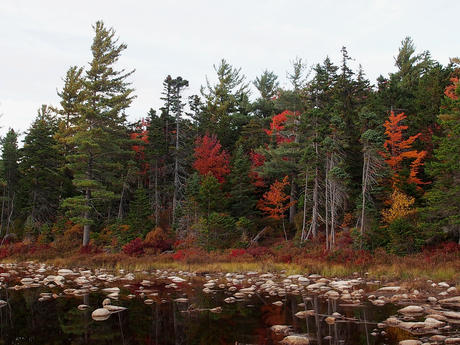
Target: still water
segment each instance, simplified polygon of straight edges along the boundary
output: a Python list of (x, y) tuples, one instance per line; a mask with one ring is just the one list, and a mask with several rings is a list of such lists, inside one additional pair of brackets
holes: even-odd
[[(388, 330), (382, 335), (382, 330), (377, 328), (377, 323), (396, 313), (397, 307), (391, 304), (379, 307), (368, 304), (357, 306), (342, 305), (336, 300), (321, 299), (313, 295), (307, 297), (289, 295), (282, 299), (284, 305), (278, 306), (271, 303), (280, 299), (255, 294), (250, 298), (228, 304), (223, 301), (228, 296), (222, 290), (210, 295), (203, 293), (200, 286), (190, 286), (180, 291), (172, 291), (161, 285), (151, 287), (159, 293), (153, 304), (147, 305), (139, 296), (131, 299), (124, 297), (133, 292), (139, 287), (122, 288), (119, 299), (111, 302), (115, 305), (124, 306), (127, 310), (112, 314), (106, 321), (94, 321), (91, 316), (93, 310), (101, 307), (106, 295), (101, 293), (94, 293), (84, 296), (64, 296), (39, 302), (41, 292), (60, 292), (46, 287), (29, 288), (17, 291), (10, 289), (1, 289), (0, 297), (9, 303), (0, 308), (0, 344), (149, 344), (153, 345), (232, 344), (277, 344), (285, 336), (274, 334), (269, 327), (276, 325), (291, 325), (295, 333), (308, 334), (311, 343), (320, 344), (398, 344), (397, 336)], [(331, 325), (325, 322), (325, 317), (335, 312), (341, 313), (344, 318)], [(307, 309), (314, 310), (315, 314), (303, 319), (295, 318), (294, 313)], [(222, 307), (221, 313), (211, 313), (208, 308)], [(91, 307), (86, 310), (79, 310), (77, 306), (84, 303)], [(187, 297), (188, 301), (180, 303), (173, 299)]]

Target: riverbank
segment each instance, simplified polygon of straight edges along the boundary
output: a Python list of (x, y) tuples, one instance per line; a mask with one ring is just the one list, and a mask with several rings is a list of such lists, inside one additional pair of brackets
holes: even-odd
[(2, 257), (1, 262), (14, 262), (33, 261), (60, 267), (78, 267), (114, 269), (123, 269), (134, 272), (148, 271), (154, 269), (164, 269), (202, 273), (235, 272), (282, 272), (289, 275), (296, 274), (319, 274), (325, 277), (350, 278), (357, 276), (366, 277), (386, 282), (393, 281), (403, 282), (415, 287), (426, 285), (427, 280), (438, 282), (445, 281), (460, 288), (460, 250), (456, 247), (443, 246), (415, 254), (402, 257), (389, 254), (383, 251), (377, 251), (372, 254), (364, 251), (340, 251), (329, 253), (324, 253), (317, 251), (307, 251), (303, 249), (277, 250), (273, 248), (259, 247), (257, 252), (248, 252), (243, 249), (232, 249), (216, 252), (207, 252), (196, 248), (182, 249), (174, 252), (157, 254), (144, 254), (136, 256), (119, 253), (103, 253), (96, 251), (87, 251), (75, 250), (66, 254), (57, 252), (51, 248), (33, 249), (32, 247), (15, 252), (11, 249), (11, 255)]

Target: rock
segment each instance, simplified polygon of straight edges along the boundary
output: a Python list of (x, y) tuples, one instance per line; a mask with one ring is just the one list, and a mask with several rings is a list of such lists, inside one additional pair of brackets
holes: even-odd
[(35, 281), (31, 278), (26, 277), (26, 278), (21, 279), (20, 281), (22, 284), (27, 286), (32, 284)]
[(273, 333), (277, 334), (281, 334), (286, 335), (290, 334), (292, 330), (292, 327), (287, 325), (273, 325), (270, 329)]
[(460, 319), (460, 312), (449, 311), (445, 311), (444, 313), (443, 311), (443, 315), (447, 317), (447, 318), (456, 319)]
[(455, 293), (457, 292), (457, 288), (455, 287), (451, 287), (447, 289), (446, 292), (449, 293)]
[(107, 305), (103, 307), (105, 308), (103, 309), (107, 309), (109, 312), (114, 313), (120, 312), (125, 310), (127, 309), (126, 307), (111, 305)]
[(187, 303), (189, 300), (186, 298), (178, 298), (174, 300), (175, 302), (180, 303)]
[(2, 300), (0, 300), (0, 308), (6, 306), (8, 303), (6, 301)]
[(457, 297), (453, 297), (445, 299), (439, 300), (439, 303), (443, 306), (445, 306), (450, 307), (448, 306), (456, 307), (460, 307), (460, 296), (455, 296)]
[(96, 321), (102, 321), (107, 320), (110, 316), (110, 311), (104, 308), (98, 308), (92, 312), (92, 318)]
[(446, 338), (444, 342), (446, 344), (460, 344), (460, 338)]
[(404, 340), (399, 342), (399, 345), (421, 345), (422, 343), (422, 342), (418, 340), (411, 339), (409, 340)]
[(295, 314), (296, 317), (301, 319), (305, 319), (308, 315), (307, 311), (300, 311)]
[(400, 313), (404, 314), (421, 313), (424, 311), (424, 308), (420, 306), (410, 305), (412, 306), (408, 306), (397, 311)]
[(437, 284), (439, 285), (437, 286), (445, 288), (449, 288), (451, 286), (447, 283), (445, 282), (441, 282)]
[(71, 275), (75, 273), (72, 270), (68, 269), (59, 269), (58, 271), (58, 275), (62, 276)]
[(214, 307), (216, 308), (211, 308), (209, 311), (213, 313), (221, 313), (222, 311), (222, 307)]
[(237, 300), (233, 297), (227, 297), (229, 298), (225, 298), (224, 301), (224, 302), (229, 304), (231, 303), (235, 303), (236, 301)]
[(432, 341), (439, 342), (443, 342), (446, 338), (446, 336), (440, 335), (434, 335), (430, 337), (431, 342)]
[(101, 290), (104, 292), (109, 293), (117, 293), (117, 295), (120, 291), (121, 290), (117, 287), (113, 287), (109, 288), (105, 288)]
[(109, 298), (105, 298), (102, 303), (103, 306), (109, 305), (111, 304), (111, 300)]
[(280, 344), (287, 345), (306, 345), (310, 344), (309, 338), (305, 336), (299, 335), (288, 335), (290, 336), (286, 336), (280, 343)]
[(437, 328), (441, 327), (445, 325), (445, 322), (440, 321), (436, 319), (428, 317), (429, 318), (426, 318), (424, 322), (427, 326), (428, 327), (433, 328)]
[(428, 302), (432, 303), (436, 303), (437, 302), (437, 298), (431, 296), (427, 298)]
[(328, 317), (326, 317), (325, 322), (330, 325), (334, 324), (336, 319), (334, 317), (330, 316)]
[(76, 307), (80, 310), (85, 310), (89, 308), (89, 306), (85, 304), (81, 304)]
[(276, 306), (280, 307), (284, 304), (283, 303), (282, 301), (278, 301), (271, 303)]
[(399, 292), (401, 289), (401, 287), (397, 286), (386, 286), (388, 287), (383, 287), (377, 290), (377, 291), (382, 292)]
[(148, 305), (150, 305), (154, 303), (155, 302), (151, 299), (148, 299), (144, 300), (144, 303)]

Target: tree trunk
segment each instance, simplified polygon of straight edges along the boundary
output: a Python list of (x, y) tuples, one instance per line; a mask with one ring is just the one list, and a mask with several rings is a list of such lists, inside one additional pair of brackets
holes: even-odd
[(91, 195), (91, 191), (88, 187), (88, 189), (86, 189), (85, 201), (85, 205), (87, 208), (84, 213), (84, 217), (85, 221), (83, 232), (83, 243), (82, 241), (83, 246), (87, 246), (89, 244), (90, 226), (88, 223), (90, 219), (90, 214), (89, 210), (90, 204)]
[[(126, 186), (126, 181), (123, 181), (122, 194), (121, 194), (119, 206), (117, 218), (120, 222), (121, 221), (123, 217), (123, 203)], [(128, 172), (126, 177), (127, 178), (128, 176)]]
[(175, 154), (175, 158), (174, 179), (174, 184), (173, 205), (173, 213), (172, 224), (174, 225), (176, 221), (176, 211), (178, 199), (179, 181), (179, 129), (180, 131), (179, 122), (179, 117), (177, 114), (176, 119), (176, 133)]
[(329, 213), (328, 202), (329, 196), (328, 198), (329, 188), (328, 190), (329, 183), (328, 178), (329, 160), (330, 159), (326, 158), (326, 162), (325, 183), (325, 224), (326, 244), (326, 250), (330, 250), (329, 233)]
[(296, 212), (295, 197), (295, 190), (296, 192), (295, 186), (294, 175), (293, 177), (292, 175), (291, 180), (290, 200), (291, 205), (289, 209), (289, 223), (292, 224), (294, 223), (295, 216)]
[(303, 215), (302, 231), (301, 236), (301, 242), (303, 242), (306, 238), (306, 214), (307, 200), (308, 180), (308, 173), (306, 170), (305, 175), (305, 181), (304, 196)]
[(319, 182), (319, 178), (318, 173), (319, 175), (318, 167), (316, 167), (315, 170), (315, 176), (313, 194), (312, 218), (311, 228), (312, 230), (312, 234), (313, 238), (317, 238), (317, 232), (318, 212), (318, 196)]
[(154, 181), (155, 179), (154, 185), (155, 191), (154, 189), (155, 197), (155, 211), (154, 209), (155, 215), (155, 223), (158, 228), (159, 224), (158, 222), (159, 220), (159, 202), (158, 183), (158, 162), (159, 161), (155, 160), (155, 174)]

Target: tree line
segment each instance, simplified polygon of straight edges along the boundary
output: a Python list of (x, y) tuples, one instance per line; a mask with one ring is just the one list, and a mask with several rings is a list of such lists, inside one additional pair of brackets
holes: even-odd
[[(130, 124), (125, 114), (136, 95), (129, 78), (135, 70), (117, 69), (117, 63), (127, 45), (119, 42), (114, 30), (99, 20), (94, 26), (94, 38), (91, 47), (92, 58), (87, 67), (71, 66), (63, 78), (65, 86), (59, 91), (60, 105), (41, 106), (20, 147), (17, 132), (11, 128), (1, 140), (2, 153), (0, 170), (2, 242), (13, 237), (31, 237), (46, 242), (53, 242), (58, 235), (53, 229), (68, 221), (81, 227), (83, 245), (121, 246), (156, 229), (168, 238), (192, 243), (209, 249), (251, 245), (261, 238), (282, 238), (302, 244), (315, 243), (331, 250), (346, 243), (357, 248), (370, 249), (381, 247), (402, 254), (416, 251), (424, 246), (447, 240), (460, 241), (460, 166), (460, 111), (459, 60), (454, 58), (446, 67), (434, 60), (428, 51), (417, 52), (411, 38), (403, 39), (395, 60), (396, 72), (378, 78), (375, 86), (368, 80), (362, 68), (355, 70), (350, 67), (352, 59), (344, 46), (341, 50), (341, 61), (337, 65), (328, 58), (322, 62), (308, 67), (300, 58), (294, 61), (288, 74), (290, 87), (281, 88), (276, 73), (266, 70), (252, 82), (248, 81), (242, 71), (223, 59), (215, 66), (216, 82), (206, 81), (199, 94), (185, 98), (183, 94), (190, 82), (180, 76), (165, 76), (161, 98), (163, 106), (138, 115), (142, 119)], [(251, 101), (251, 83), (257, 92), (256, 99)]]

